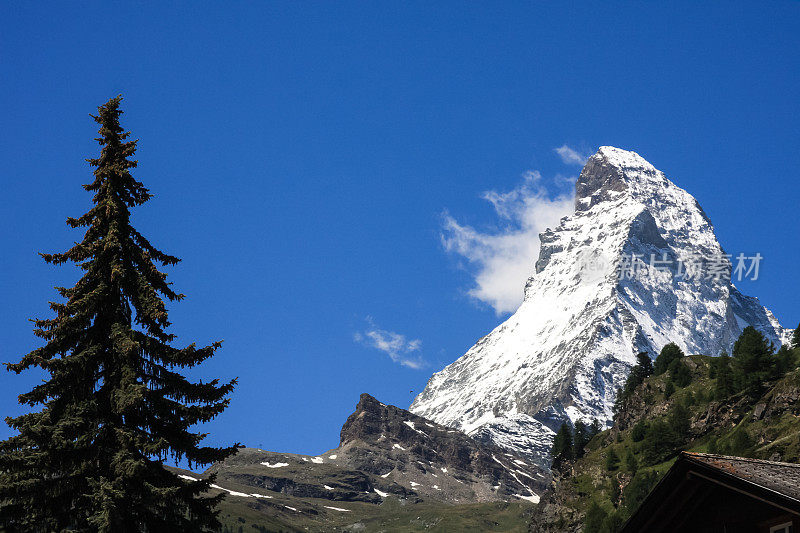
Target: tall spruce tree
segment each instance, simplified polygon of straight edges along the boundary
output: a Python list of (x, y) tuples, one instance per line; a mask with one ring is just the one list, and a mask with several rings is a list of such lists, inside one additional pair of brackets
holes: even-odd
[(19, 397), (19, 403), (44, 409), (5, 420), (18, 434), (0, 443), (0, 531), (81, 531), (122, 532), (199, 531), (219, 528), (214, 508), (223, 496), (203, 496), (213, 479), (186, 482), (162, 466), (164, 459), (187, 460), (190, 466), (218, 462), (235, 452), (235, 446), (224, 448), (200, 446), (205, 434), (189, 430), (195, 424), (209, 421), (225, 409), (236, 380), (221, 384), (217, 381), (192, 383), (176, 370), (194, 366), (211, 357), (221, 343), (175, 349), (164, 300), (182, 300), (156, 265), (174, 265), (180, 260), (158, 250), (130, 224), (130, 209), (152, 198), (148, 190), (130, 175), (136, 144), (119, 124), (121, 96), (108, 101), (93, 118), (100, 124), (98, 143), (102, 146), (100, 157), (87, 160), (94, 168), (94, 180), (83, 187), (93, 194), (93, 206), (85, 215), (67, 220), (69, 227), (86, 228), (83, 240), (64, 253), (40, 255), (50, 264), (77, 263), (83, 275), (73, 288), (56, 287), (64, 302), (50, 304), (55, 318), (35, 320), (35, 334), (47, 342), (7, 368), (17, 373), (36, 366), (50, 374), (48, 379)]

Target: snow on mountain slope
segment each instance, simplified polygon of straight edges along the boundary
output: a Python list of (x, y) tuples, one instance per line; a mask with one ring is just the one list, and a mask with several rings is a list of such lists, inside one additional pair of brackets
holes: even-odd
[[(730, 281), (731, 265), (714, 233), (713, 226), (697, 201), (636, 153), (603, 146), (588, 160), (576, 184), (575, 215), (563, 218), (558, 227), (540, 234), (541, 249), (534, 273), (526, 284), (524, 301), (516, 312), (455, 362), (433, 376), (410, 408), (412, 412), (514, 451), (545, 465), (554, 430), (565, 420), (594, 419), (609, 423), (616, 388), (623, 383), (637, 353), (644, 351), (654, 356), (667, 342), (676, 342), (685, 352), (717, 355), (730, 348), (745, 326), (754, 325), (778, 346), (786, 336), (775, 318), (754, 298), (742, 295)], [(630, 262), (637, 255), (645, 262)]]

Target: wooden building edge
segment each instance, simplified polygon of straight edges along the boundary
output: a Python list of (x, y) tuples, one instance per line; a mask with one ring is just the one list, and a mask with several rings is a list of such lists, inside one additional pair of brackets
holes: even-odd
[(712, 533), (800, 533), (800, 464), (787, 463), (699, 453), (682, 452), (674, 464), (623, 527), (623, 533), (695, 532)]

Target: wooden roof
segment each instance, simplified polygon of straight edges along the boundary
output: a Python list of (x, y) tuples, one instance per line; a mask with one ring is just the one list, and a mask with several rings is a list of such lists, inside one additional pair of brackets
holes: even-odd
[(800, 464), (788, 463), (708, 454), (684, 452), (683, 456), (690, 461), (703, 464), (766, 490), (772, 491), (785, 497), (800, 501)]
[(703, 486), (732, 491), (739, 497), (770, 506), (780, 511), (800, 517), (800, 465), (796, 464), (699, 453), (682, 452), (676, 462), (651, 492), (639, 508), (624, 525), (623, 532), (659, 530), (654, 524), (668, 524), (675, 516), (693, 509), (704, 490)]

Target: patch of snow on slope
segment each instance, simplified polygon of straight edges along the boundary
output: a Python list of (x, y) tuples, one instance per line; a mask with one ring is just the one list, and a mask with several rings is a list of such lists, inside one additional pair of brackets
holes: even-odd
[(416, 428), (415, 427), (415, 423), (412, 421), (404, 421), (403, 423), (409, 427), (416, 432), (425, 436), (428, 437), (428, 434)]
[(261, 462), (260, 464), (265, 466), (269, 468), (278, 468), (282, 467), (289, 466), (289, 463), (281, 462), (276, 462), (275, 464), (271, 464), (268, 462)]
[(241, 497), (245, 497), (249, 498), (253, 496), (252, 495), (245, 493), (239, 492), (224, 488), (220, 486), (215, 484), (211, 484), (210, 487), (216, 489), (226, 492), (232, 496)]

